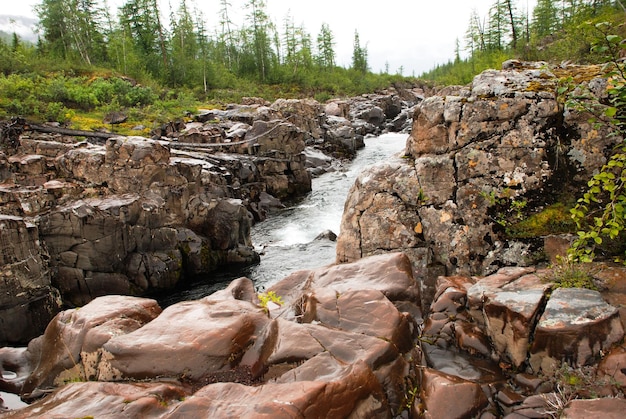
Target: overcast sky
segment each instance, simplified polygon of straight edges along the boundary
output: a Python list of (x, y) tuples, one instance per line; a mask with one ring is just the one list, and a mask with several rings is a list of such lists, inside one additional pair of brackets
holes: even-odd
[[(355, 0), (266, 0), (268, 14), (281, 32), (285, 18), (289, 14), (297, 26), (303, 25), (312, 38), (314, 45), (322, 23), (327, 23), (334, 35), (337, 64), (347, 67), (351, 64), (355, 29), (359, 34), (361, 46), (367, 48), (369, 68), (375, 72), (385, 70), (387, 65), (390, 73), (395, 73), (402, 66), (404, 75), (419, 75), (435, 66), (446, 62), (454, 57), (455, 43), (458, 37), (463, 48), (463, 39), (473, 8), (482, 17), (486, 16), (489, 8), (496, 0), (386, 0), (373, 1)], [(198, 8), (203, 12), (210, 30), (218, 27), (219, 0), (186, 0), (190, 9)], [(33, 7), (42, 0), (2, 0), (1, 15), (20, 15), (34, 17)], [(247, 0), (230, 0), (233, 14), (230, 19), (236, 24), (243, 23), (246, 11), (243, 6)], [(178, 8), (179, 0), (159, 0), (164, 22), (169, 20), (169, 7)], [(515, 0), (519, 10), (532, 10), (537, 0)], [(125, 0), (106, 0), (113, 11)]]

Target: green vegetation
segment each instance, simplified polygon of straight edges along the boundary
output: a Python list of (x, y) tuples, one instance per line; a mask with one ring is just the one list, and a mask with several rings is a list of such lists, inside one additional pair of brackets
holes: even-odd
[[(127, 127), (169, 121), (202, 107), (218, 107), (241, 100), (243, 96), (258, 96), (266, 99), (312, 97), (322, 101), (335, 96), (350, 96), (378, 90), (394, 84), (415, 82), (399, 75), (373, 74), (368, 70), (367, 49), (360, 44), (358, 31), (354, 37), (353, 66), (348, 69), (336, 66), (333, 33), (327, 24), (322, 24), (315, 43), (303, 27), (295, 25), (292, 17), (286, 15), (281, 29), (267, 16), (265, 1), (248, 0), (245, 5), (245, 24), (237, 26), (230, 19), (232, 5), (226, 0), (219, 1), (220, 27), (208, 28), (201, 12), (190, 8), (187, 0), (179, 0), (177, 7), (163, 13), (154, 0), (126, 0), (116, 15), (93, 0), (42, 0), (37, 7), (41, 33), (37, 46), (22, 41), (16, 36), (0, 39), (0, 119), (19, 115), (39, 121), (52, 120), (74, 125), (75, 128), (102, 128), (102, 116), (112, 110), (126, 110), (131, 113)], [(169, 16), (169, 23), (164, 22), (163, 15)]]
[[(606, 76), (609, 82), (608, 100), (605, 104), (578, 85), (569, 95), (567, 105), (573, 108), (588, 112), (593, 116), (592, 122), (599, 126), (605, 126), (610, 134), (619, 137), (620, 141), (606, 163), (588, 183), (588, 189), (578, 201), (576, 206), (571, 210), (572, 216), (579, 229), (578, 238), (573, 244), (568, 256), (574, 261), (591, 262), (596, 256), (596, 249), (601, 246), (606, 246), (606, 241), (623, 249), (626, 220), (626, 74), (623, 62), (619, 59), (619, 55), (626, 40), (612, 31), (611, 25), (606, 21), (594, 25), (601, 35), (593, 50), (607, 55), (608, 62), (605, 66)], [(626, 263), (626, 257), (621, 259)]]
[(522, 9), (519, 4), (524, 2), (512, 0), (495, 0), (486, 17), (481, 17), (475, 12), (470, 16), (463, 50), (468, 54), (467, 58), (461, 58), (461, 46), (457, 42), (457, 49), (454, 59), (444, 64), (439, 65), (420, 77), (426, 80), (432, 80), (440, 84), (468, 84), (475, 75), (489, 68), (499, 69), (503, 61), (513, 58), (530, 61), (545, 61), (551, 63), (559, 63), (566, 61), (577, 63), (603, 63), (606, 57), (598, 50), (592, 50), (591, 46), (597, 39), (597, 34), (592, 25), (601, 22), (609, 22), (620, 31), (623, 38), (626, 33), (626, 26), (622, 25), (626, 16), (626, 11), (621, 0), (538, 0), (536, 7), (531, 11)]
[(545, 279), (548, 281), (554, 283), (553, 288), (584, 288), (594, 290), (598, 290), (593, 280), (593, 276), (588, 264), (574, 262), (568, 258), (558, 258), (557, 263), (553, 266), (550, 275)]
[(269, 291), (267, 292), (258, 294), (258, 298), (261, 306), (265, 311), (268, 311), (268, 304), (271, 302), (280, 306), (282, 306), (284, 303), (281, 296), (279, 296), (273, 291)]
[[(519, 205), (515, 207), (516, 215), (517, 221), (507, 225), (506, 231), (508, 237), (515, 238), (526, 238), (539, 237), (551, 234), (573, 233), (576, 229), (576, 226), (566, 205), (562, 203), (558, 203), (549, 206), (541, 211), (526, 217), (516, 211), (520, 211)], [(527, 201), (515, 201), (524, 203)]]

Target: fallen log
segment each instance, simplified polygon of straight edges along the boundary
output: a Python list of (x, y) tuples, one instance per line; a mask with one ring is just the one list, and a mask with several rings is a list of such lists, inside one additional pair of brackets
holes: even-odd
[(94, 131), (80, 130), (49, 126), (45, 125), (31, 124), (24, 124), (24, 131), (33, 131), (45, 133), (62, 134), (62, 135), (77, 136), (93, 138), (99, 138), (106, 139), (119, 136), (126, 136), (118, 133), (113, 133)]

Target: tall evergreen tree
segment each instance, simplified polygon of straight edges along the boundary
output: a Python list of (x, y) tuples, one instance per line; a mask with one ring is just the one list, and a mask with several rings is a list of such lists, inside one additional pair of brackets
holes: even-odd
[(555, 3), (556, 0), (537, 0), (537, 4), (533, 10), (532, 16), (531, 31), (536, 38), (540, 39), (555, 33), (560, 25), (559, 18), (559, 9)]
[(139, 61), (144, 67), (147, 72), (157, 77), (162, 77), (167, 71), (168, 64), (165, 29), (161, 24), (159, 13), (156, 0), (128, 0), (120, 9), (120, 23), (123, 32), (130, 40), (135, 53), (138, 54)]
[(332, 69), (335, 65), (335, 54), (334, 47), (335, 45), (333, 33), (327, 23), (322, 23), (320, 31), (317, 37), (317, 53), (316, 60), (319, 66), (326, 69)]
[(487, 34), (487, 48), (491, 50), (502, 50), (506, 42), (506, 38), (509, 34), (509, 30), (505, 5), (504, 0), (497, 0), (491, 7), (489, 11), (489, 16)]
[(170, 82), (172, 86), (183, 85), (191, 85), (194, 78), (199, 57), (198, 40), (193, 19), (187, 7), (186, 0), (181, 0), (179, 8), (171, 23), (172, 32), (171, 47), (171, 52), (172, 62), (170, 68)]
[(353, 48), (352, 63), (352, 69), (356, 70), (365, 74), (368, 70), (368, 52), (366, 47), (362, 47), (360, 43), (360, 38), (358, 33), (355, 29)]
[(248, 30), (248, 35), (246, 40), (252, 44), (249, 46), (253, 52), (255, 70), (258, 76), (261, 81), (266, 81), (270, 71), (270, 65), (272, 61), (272, 55), (271, 43), (273, 27), (266, 12), (266, 3), (262, 0), (249, 0), (245, 7), (250, 11), (247, 17), (248, 21), (251, 26)]
[(101, 62), (105, 59), (104, 37), (102, 29), (103, 11), (97, 7), (95, 0), (43, 0), (36, 9), (47, 48), (53, 55), (65, 59), (79, 58), (87, 64), (92, 64), (93, 60)]

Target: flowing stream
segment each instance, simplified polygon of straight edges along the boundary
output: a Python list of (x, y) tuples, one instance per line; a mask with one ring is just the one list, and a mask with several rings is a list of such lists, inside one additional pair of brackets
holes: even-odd
[(365, 168), (381, 162), (403, 150), (407, 139), (407, 134), (391, 133), (365, 139), (365, 147), (359, 151), (355, 159), (336, 171), (324, 174), (312, 180), (312, 192), (291, 206), (269, 217), (252, 228), (251, 236), (255, 248), (261, 255), (261, 263), (246, 268), (221, 272), (212, 275), (211, 284), (199, 282), (192, 284), (192, 288), (169, 296), (162, 301), (163, 306), (177, 301), (201, 298), (223, 288), (234, 279), (245, 276), (253, 280), (257, 289), (261, 290), (272, 285), (293, 271), (320, 267), (333, 263), (335, 259), (336, 243), (326, 238), (315, 239), (328, 229), (338, 235), (345, 201), (349, 190), (359, 173)]

